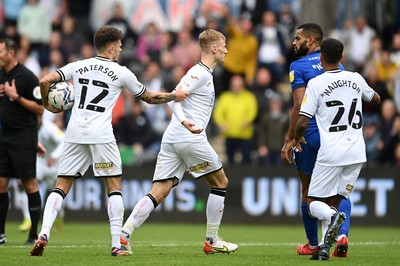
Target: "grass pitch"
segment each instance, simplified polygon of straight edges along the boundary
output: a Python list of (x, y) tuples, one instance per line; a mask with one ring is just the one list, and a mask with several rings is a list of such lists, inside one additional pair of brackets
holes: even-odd
[(134, 233), (132, 247), (134, 254), (128, 257), (112, 257), (111, 252), (109, 227), (107, 223), (77, 223), (67, 222), (60, 232), (52, 232), (51, 238), (42, 257), (30, 257), (29, 252), (31, 246), (22, 245), (27, 237), (27, 233), (18, 232), (18, 224), (14, 222), (7, 222), (6, 227), (8, 244), (0, 245), (0, 265), (38, 265), (42, 266), (51, 265), (160, 265), (242, 265), (304, 265), (308, 264), (351, 265), (397, 265), (400, 258), (400, 227), (351, 227), (349, 253), (348, 258), (332, 258), (325, 262), (317, 261), (309, 261), (309, 256), (298, 256), (295, 250), (296, 246), (306, 240), (302, 226), (221, 225), (220, 233), (225, 239), (239, 244), (239, 249), (234, 253), (228, 255), (224, 254), (205, 255), (202, 250), (202, 246), (205, 232), (205, 224), (163, 224), (147, 223)]

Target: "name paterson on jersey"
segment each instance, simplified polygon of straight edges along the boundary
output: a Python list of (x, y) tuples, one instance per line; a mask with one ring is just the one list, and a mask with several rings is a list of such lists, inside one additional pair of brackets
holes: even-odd
[(76, 70), (76, 73), (83, 74), (92, 71), (97, 71), (107, 75), (113, 81), (119, 80), (116, 74), (111, 70), (107, 67), (102, 66), (102, 65), (95, 64), (93, 65), (88, 65), (83, 67)]
[(362, 92), (358, 84), (349, 80), (339, 80), (332, 82), (323, 92), (321, 95), (321, 96), (325, 95), (328, 96), (336, 89), (342, 87), (346, 87), (351, 88), (354, 90), (358, 93)]

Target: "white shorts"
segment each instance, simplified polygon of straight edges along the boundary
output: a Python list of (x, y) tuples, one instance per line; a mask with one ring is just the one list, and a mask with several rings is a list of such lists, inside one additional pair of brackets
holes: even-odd
[(316, 163), (314, 167), (308, 192), (308, 197), (325, 198), (333, 196), (338, 194), (348, 198), (352, 190), (361, 170), (363, 163), (359, 163), (351, 165), (343, 166), (323, 166), (317, 163)]
[(59, 161), (58, 176), (75, 177), (83, 176), (91, 164), (92, 166), (95, 177), (114, 177), (122, 175), (122, 167), (120, 154), (116, 142), (97, 144), (80, 144), (64, 142), (63, 149)]
[(177, 185), (184, 175), (185, 171), (188, 171), (194, 178), (198, 178), (210, 173), (220, 170), (222, 168), (222, 164), (218, 155), (208, 141), (204, 140), (199, 142), (173, 143), (161, 143), (161, 149), (158, 155), (153, 181), (165, 180), (167, 179), (176, 178), (176, 181), (174, 185)]

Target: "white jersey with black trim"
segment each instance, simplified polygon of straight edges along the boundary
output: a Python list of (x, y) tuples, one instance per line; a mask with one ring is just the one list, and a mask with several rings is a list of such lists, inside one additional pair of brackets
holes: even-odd
[(215, 95), (212, 71), (211, 69), (201, 62), (200, 62), (191, 68), (181, 80), (178, 86), (182, 86), (184, 90), (188, 91), (190, 94), (184, 101), (180, 102), (184, 114), (188, 121), (194, 122), (197, 128), (204, 128), (203, 132), (199, 134), (193, 134), (183, 126), (175, 114), (172, 115), (172, 118), (163, 136), (162, 141), (164, 143), (195, 142), (200, 139), (207, 138), (206, 133), (206, 128), (210, 119), (215, 101)]
[(361, 75), (353, 72), (337, 70), (332, 70), (324, 73), (310, 80), (307, 86), (299, 114), (310, 118), (315, 115), (320, 135), (320, 141), (321, 145), (317, 157), (317, 162), (325, 166), (341, 166), (366, 162), (366, 154), (362, 126), (363, 121), (362, 112), (362, 100), (369, 102), (374, 98), (374, 90), (367, 83)]
[(145, 86), (139, 82), (134, 74), (127, 68), (118, 64), (118, 63), (102, 57), (95, 57), (88, 59), (82, 60), (70, 63), (63, 67), (57, 70), (63, 80), (73, 80), (75, 92), (75, 100), (71, 115), (65, 135), (65, 141), (73, 143), (88, 144), (106, 143), (115, 141), (111, 122), (112, 116), (112, 111), (123, 88), (128, 88), (136, 98), (145, 92)]

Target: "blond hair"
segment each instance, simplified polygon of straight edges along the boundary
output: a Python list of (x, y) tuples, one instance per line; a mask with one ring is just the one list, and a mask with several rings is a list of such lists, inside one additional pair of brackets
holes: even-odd
[(212, 29), (207, 29), (200, 33), (199, 38), (199, 44), (201, 48), (202, 49), (206, 48), (222, 39), (225, 41), (226, 41), (226, 37), (220, 32)]

